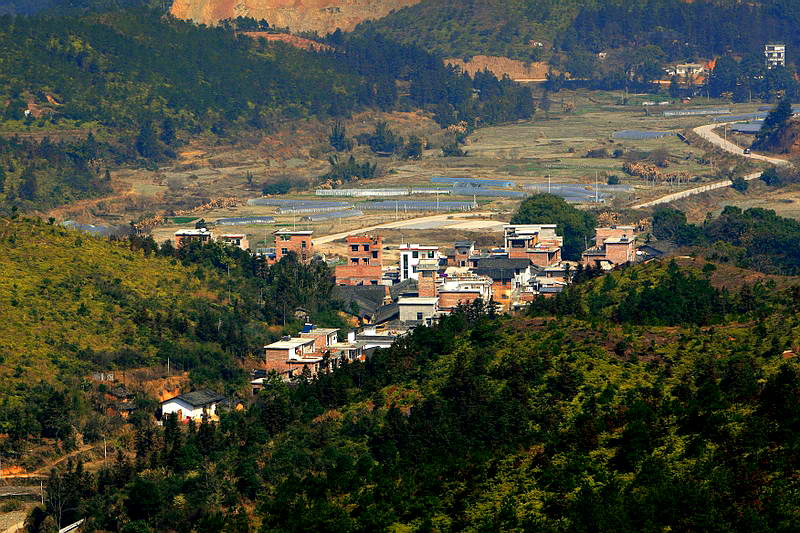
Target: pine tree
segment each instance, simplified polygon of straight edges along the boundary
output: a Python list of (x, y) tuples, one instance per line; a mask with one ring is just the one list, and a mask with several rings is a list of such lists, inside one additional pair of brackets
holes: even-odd
[(161, 156), (161, 152), (158, 139), (156, 135), (151, 121), (147, 120), (142, 123), (135, 142), (135, 147), (138, 153), (143, 157), (147, 159), (157, 159)]

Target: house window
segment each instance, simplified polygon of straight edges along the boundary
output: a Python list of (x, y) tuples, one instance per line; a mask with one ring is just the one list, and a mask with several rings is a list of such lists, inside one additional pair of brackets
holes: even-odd
[(280, 236), (282, 241), (288, 241), (290, 240), (290, 236), (286, 235), (282, 235)]
[(351, 263), (356, 264), (358, 264), (358, 258), (351, 258)]
[(419, 312), (415, 315), (417, 316), (417, 320), (422, 320), (423, 318), (423, 313), (421, 312)]
[(307, 246), (307, 242), (305, 241), (301, 241), (301, 248), (305, 249)]
[(358, 245), (351, 245), (351, 251), (356, 252), (358, 251)]
[(288, 249), (286, 248), (281, 248), (281, 252), (283, 256), (284, 255), (288, 254)]
[(369, 264), (369, 258), (363, 258), (362, 260), (364, 264)]
[(369, 251), (369, 245), (363, 245), (363, 251)]
[(373, 251), (372, 253), (372, 257), (377, 259), (378, 257), (378, 251)]
[(417, 251), (413, 251), (412, 253), (412, 257), (416, 259), (417, 258), (419, 258), (419, 252)]

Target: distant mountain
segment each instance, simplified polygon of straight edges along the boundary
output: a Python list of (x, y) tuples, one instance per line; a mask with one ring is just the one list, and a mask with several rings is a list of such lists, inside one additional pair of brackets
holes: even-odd
[(658, 0), (636, 1), (604, 0), (466, 0), (455, 5), (447, 0), (425, 0), (418, 4), (395, 12), (377, 21), (363, 24), (356, 31), (376, 30), (398, 41), (417, 45), (446, 57), (469, 57), (477, 55), (502, 56), (528, 61), (548, 59), (559, 53), (571, 53), (576, 50), (594, 52), (656, 44), (663, 50), (667, 59), (681, 60), (695, 56), (708, 57), (732, 52), (740, 54), (760, 53), (765, 42), (775, 40), (788, 42), (790, 60), (800, 45), (800, 37), (796, 30), (800, 17), (800, 3), (790, 0), (764, 0), (760, 2), (731, 2), (723, 0)]
[(271, 26), (290, 29), (295, 32), (316, 32), (320, 34), (327, 34), (339, 29), (346, 31), (351, 30), (360, 22), (385, 16), (397, 9), (415, 4), (420, 0), (242, 0), (235, 2), (228, 0), (174, 0), (171, 11), (176, 17), (206, 24), (214, 24), (224, 19), (231, 19), (241, 16), (267, 20)]

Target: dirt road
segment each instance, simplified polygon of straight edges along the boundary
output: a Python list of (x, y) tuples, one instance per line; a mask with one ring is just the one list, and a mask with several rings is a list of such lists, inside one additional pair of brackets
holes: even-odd
[[(791, 165), (786, 160), (753, 153), (745, 154), (743, 148), (721, 137), (713, 130), (717, 127), (733, 123), (714, 123), (694, 128), (694, 132), (705, 140), (729, 152), (751, 159), (768, 162), (777, 166)], [(731, 186), (731, 180), (722, 180), (694, 188), (669, 194), (654, 200), (635, 205), (633, 209), (640, 209), (671, 202), (694, 195), (725, 187)], [(743, 177), (748, 181), (761, 177), (761, 172), (754, 172)]]
[[(329, 235), (313, 239), (314, 246), (328, 243), (344, 238), (348, 236), (381, 229), (401, 229), (405, 227), (422, 223), (441, 221), (454, 221), (463, 220), (467, 222), (477, 216), (488, 217), (493, 214), (489, 212), (470, 212), (466, 213), (451, 213), (427, 216), (380, 224), (351, 230), (344, 232)], [(479, 222), (479, 220), (473, 220), (470, 222)], [(488, 222), (497, 222), (495, 221), (485, 221)]]

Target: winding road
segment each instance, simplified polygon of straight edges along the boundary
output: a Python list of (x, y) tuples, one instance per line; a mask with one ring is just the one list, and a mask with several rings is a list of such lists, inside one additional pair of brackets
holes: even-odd
[[(747, 158), (767, 162), (777, 166), (786, 166), (792, 164), (785, 160), (753, 153), (745, 154), (743, 148), (721, 137), (712, 130), (718, 127), (733, 124), (733, 122), (726, 123), (715, 123), (696, 127), (693, 131), (703, 139), (729, 152)], [(694, 188), (669, 194), (654, 200), (632, 206), (633, 209), (640, 209), (671, 202), (694, 195), (704, 193), (713, 190), (731, 186), (731, 180), (722, 180)], [(743, 177), (748, 181), (761, 177), (761, 172), (754, 172)]]

